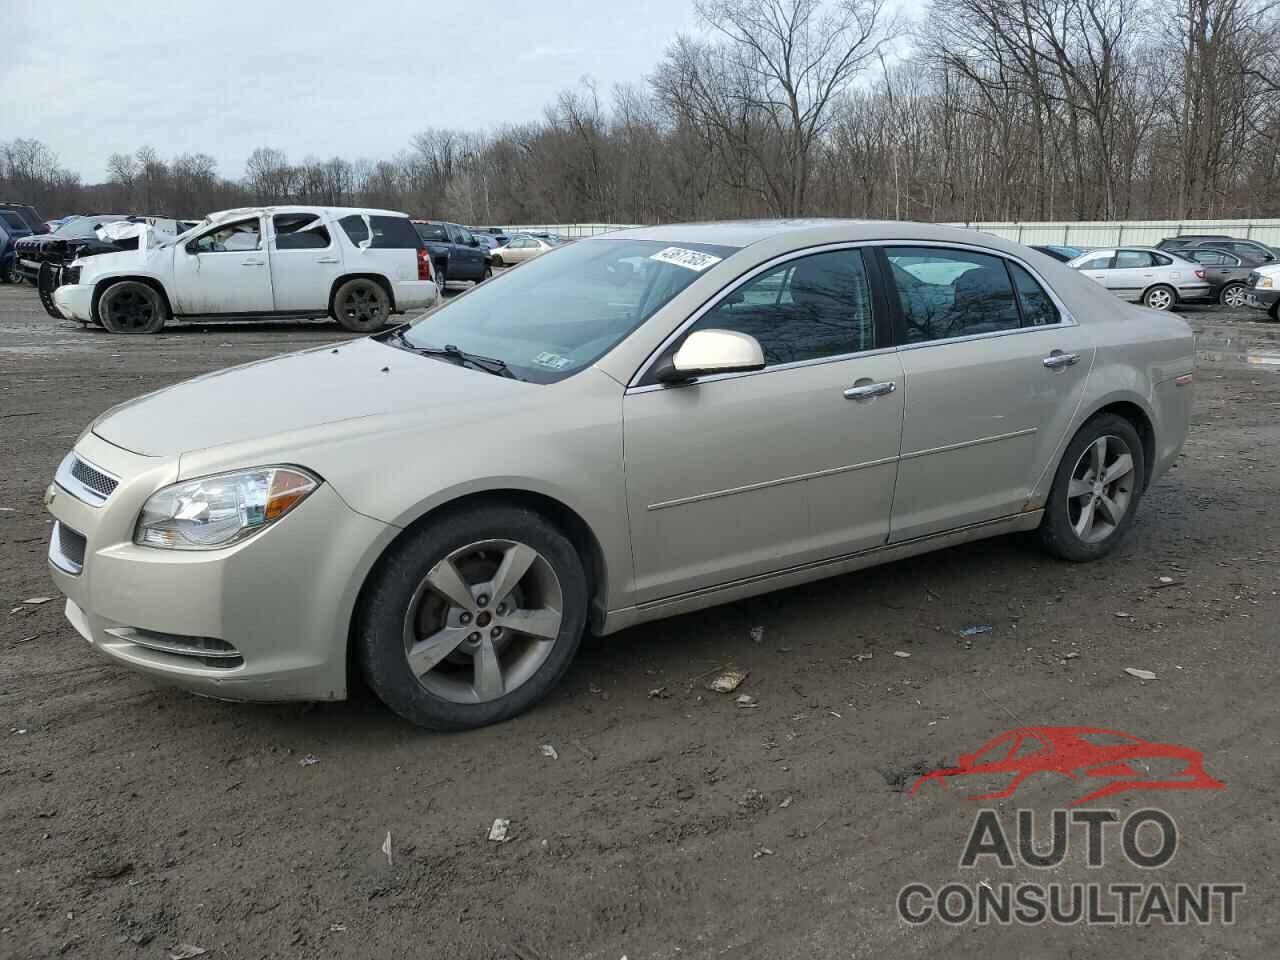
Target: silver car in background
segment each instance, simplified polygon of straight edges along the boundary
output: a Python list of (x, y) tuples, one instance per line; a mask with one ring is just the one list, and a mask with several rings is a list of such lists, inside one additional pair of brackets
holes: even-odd
[(556, 245), (544, 239), (526, 235), (515, 235), (507, 245), (493, 251), (492, 256), (492, 264), (496, 266), (513, 265), (535, 258), (556, 248)]
[(1213, 291), (1202, 266), (1163, 250), (1141, 247), (1123, 247), (1092, 250), (1070, 261), (1068, 265), (1097, 282), (1120, 298), (1158, 310), (1170, 310), (1180, 302), (1208, 300)]
[(425, 728), (464, 729), (507, 719), (543, 699), (565, 672), (587, 628), (606, 636), (630, 626), (986, 537), (1033, 530), (1050, 554), (1077, 562), (1105, 557), (1132, 526), (1143, 492), (1175, 462), (1188, 427), (1194, 359), (1193, 335), (1181, 318), (1130, 309), (1053, 258), (978, 232), (906, 222), (793, 221), (657, 226), (576, 241), (477, 287), (406, 327), (212, 373), (112, 408), (94, 421), (67, 455), (45, 497), (54, 521), (48, 561), (71, 623), (94, 648), (118, 663), (199, 693), (229, 699), (343, 699), (357, 670), (391, 709)]

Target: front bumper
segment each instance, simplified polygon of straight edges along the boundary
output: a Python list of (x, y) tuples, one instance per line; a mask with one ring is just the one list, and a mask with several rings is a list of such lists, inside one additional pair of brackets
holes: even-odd
[(346, 697), (349, 623), (359, 588), (375, 557), (398, 530), (353, 512), (329, 484), (322, 484), (307, 500), (273, 526), (239, 544), (213, 551), (170, 551), (137, 546), (131, 540), (141, 504), (157, 489), (180, 478), (174, 460), (138, 456), (87, 433), (74, 452), (83, 461), (117, 484), (104, 501), (69, 477), (65, 464), (52, 488), (49, 509), (56, 521), (49, 559), (50, 576), (67, 599), (66, 616), (79, 634), (101, 653), (130, 668), (193, 692), (223, 699), (265, 701), (339, 699)]
[(92, 310), (93, 286), (81, 284), (66, 284), (56, 288), (53, 292), (52, 296), (56, 309), (67, 319), (87, 323), (92, 321)]
[(1271, 311), (1280, 300), (1280, 288), (1263, 288), (1251, 287), (1246, 292), (1246, 301), (1248, 306), (1258, 309)]

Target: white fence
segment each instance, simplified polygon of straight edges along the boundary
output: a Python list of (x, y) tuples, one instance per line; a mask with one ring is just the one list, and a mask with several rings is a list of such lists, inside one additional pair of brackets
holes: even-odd
[[(1280, 248), (1280, 219), (1242, 219), (1237, 220), (1076, 222), (986, 222), (955, 225), (983, 231), (1024, 244), (1062, 244), (1086, 247), (1116, 246), (1120, 245), (1153, 246), (1163, 238), (1185, 234), (1222, 234), (1244, 239), (1252, 239)], [(581, 224), (550, 224), (507, 226), (507, 232), (548, 232), (571, 238), (591, 236), (636, 226), (628, 224), (585, 223)]]

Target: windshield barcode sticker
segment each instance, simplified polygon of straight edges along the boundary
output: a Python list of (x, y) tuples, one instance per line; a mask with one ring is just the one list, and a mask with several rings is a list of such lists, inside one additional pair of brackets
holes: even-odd
[(664, 249), (658, 253), (653, 255), (649, 259), (682, 267), (698, 272), (703, 271), (720, 262), (722, 258), (695, 250), (672, 246)]

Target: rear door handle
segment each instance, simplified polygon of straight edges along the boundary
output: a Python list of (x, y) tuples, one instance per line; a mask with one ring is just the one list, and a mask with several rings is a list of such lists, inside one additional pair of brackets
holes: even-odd
[(1074, 354), (1064, 353), (1060, 351), (1054, 351), (1051, 355), (1041, 360), (1045, 368), (1052, 369), (1056, 369), (1068, 367), (1077, 363), (1080, 358), (1079, 354)]
[(845, 398), (853, 400), (865, 400), (893, 393), (896, 389), (896, 381), (867, 383), (853, 386), (843, 391)]
[(336, 257), (323, 257), (316, 260), (317, 263), (327, 264), (338, 263), (339, 259)]
[(254, 258), (250, 258), (242, 261), (242, 265), (249, 266), (260, 266), (265, 265), (265, 260)]

